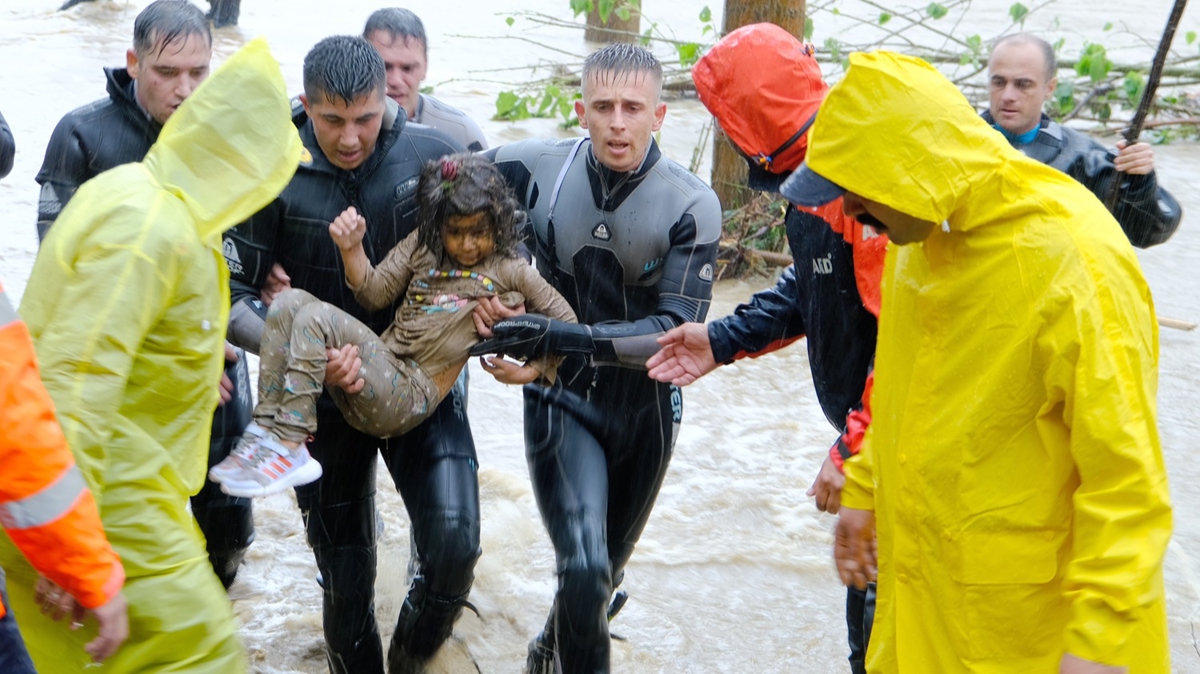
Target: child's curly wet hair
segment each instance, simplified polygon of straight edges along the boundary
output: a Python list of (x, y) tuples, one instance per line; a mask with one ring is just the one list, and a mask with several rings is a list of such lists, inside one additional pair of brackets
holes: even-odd
[(517, 221), (518, 204), (499, 171), (489, 160), (472, 153), (460, 153), (427, 162), (421, 172), (417, 193), (419, 242), (440, 260), (444, 253), (441, 228), (452, 216), (468, 216), (483, 211), (492, 228), (495, 238), (495, 253), (503, 257), (515, 257), (518, 242)]

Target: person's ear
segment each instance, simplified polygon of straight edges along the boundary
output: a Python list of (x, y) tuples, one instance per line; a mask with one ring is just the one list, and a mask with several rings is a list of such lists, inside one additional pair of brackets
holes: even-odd
[(1045, 101), (1049, 101), (1053, 97), (1055, 92), (1057, 88), (1057, 77), (1053, 77), (1047, 82), (1047, 87), (1045, 93)]
[(659, 131), (664, 121), (667, 107), (665, 102), (659, 101), (656, 105), (654, 111), (655, 120), (652, 129), (655, 132)]
[(307, 96), (303, 92), (297, 96), (305, 110), (306, 116), (311, 118), (312, 114)]
[(131, 48), (126, 51), (126, 69), (131, 78), (135, 80), (138, 78), (139, 70), (139, 62), (137, 54), (134, 49)]
[(575, 112), (579, 120), (580, 126), (582, 129), (587, 130), (588, 126), (587, 120), (585, 114), (585, 106), (582, 100), (576, 100), (574, 103)]

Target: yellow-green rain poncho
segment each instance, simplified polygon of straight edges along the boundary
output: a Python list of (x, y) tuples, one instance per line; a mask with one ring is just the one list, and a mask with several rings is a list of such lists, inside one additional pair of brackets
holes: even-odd
[(811, 132), (807, 161), (812, 170), (851, 192), (938, 226), (925, 242), (890, 248), (885, 268), (870, 429), (861, 455), (849, 461), (843, 505), (877, 512), (879, 566), (878, 603), (867, 662), (868, 671), (915, 673), (1055, 673), (1064, 651), (1093, 662), (1128, 666), (1133, 673), (1170, 671), (1161, 565), (1171, 530), (1171, 508), (1156, 422), (1158, 337), (1150, 293), (1127, 238), (1099, 201), (1071, 178), (1021, 155), (981, 119), (950, 81), (919, 59), (879, 52), (851, 55), (847, 76), (829, 92)]
[[(69, 444), (98, 501), (106, 533), (125, 565), (131, 636), (113, 657), (92, 672), (244, 672), (247, 666), (229, 601), (208, 562), (201, 534), (186, 504), (204, 483), (212, 415), (217, 405), (228, 311), (228, 271), (220, 249), (221, 233), (260, 209), (281, 191), (295, 171), (301, 150), (280, 69), (261, 39), (236, 53), (186, 100), (168, 121), (144, 161), (115, 168), (86, 183), (73, 198), (41, 247), (20, 310), (32, 333), (43, 376)], [(6, 538), (0, 546), (0, 563), (9, 573), (9, 592), (18, 622), (40, 673), (80, 672), (88, 661), (82, 645), (95, 636), (95, 624), (74, 632), (42, 615), (32, 603), (35, 575)]]

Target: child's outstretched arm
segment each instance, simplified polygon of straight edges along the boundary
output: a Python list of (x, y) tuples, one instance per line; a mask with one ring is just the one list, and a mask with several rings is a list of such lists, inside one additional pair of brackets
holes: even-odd
[(346, 280), (351, 287), (358, 287), (363, 283), (371, 267), (371, 263), (367, 257), (362, 245), (366, 230), (366, 220), (351, 205), (329, 224), (329, 234), (338, 247), (344, 263)]

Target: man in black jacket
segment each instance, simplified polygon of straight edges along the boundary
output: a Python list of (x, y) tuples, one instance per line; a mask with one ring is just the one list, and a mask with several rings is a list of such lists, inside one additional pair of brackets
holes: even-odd
[(1182, 206), (1165, 190), (1158, 186), (1154, 166), (1154, 155), (1150, 144), (1140, 143), (1126, 146), (1125, 140), (1118, 141), (1116, 154), (1088, 136), (1050, 120), (1042, 111), (1045, 102), (1052, 97), (1057, 85), (1057, 65), (1053, 47), (1043, 39), (1026, 33), (1005, 36), (994, 46), (988, 62), (990, 97), (990, 109), (982, 115), (1017, 148), (1033, 159), (1063, 171), (1092, 191), (1102, 202), (1107, 199), (1115, 175), (1121, 180), (1114, 216), (1134, 246), (1144, 248), (1165, 242), (1174, 234), (1182, 218)]
[[(400, 613), (387, 658), (390, 673), (420, 672), (449, 635), (466, 602), (478, 556), (480, 531), (477, 458), (466, 415), (466, 391), (457, 385), (428, 420), (403, 437), (387, 440), (370, 437), (350, 427), (326, 393), (318, 404), (318, 431), (307, 447), (325, 471), (318, 481), (295, 490), (323, 582), (325, 634), (331, 671), (339, 673), (383, 674), (382, 647), (374, 613), (374, 585), (376, 573), (375, 469), (380, 451), (412, 521), (416, 574)], [(272, 204), (225, 234), (223, 249), (231, 270), (232, 321), (242, 325), (231, 333), (245, 340), (239, 345), (257, 351), (263, 312), (260, 294), (277, 262), (289, 273), (290, 284), (350, 313), (379, 333), (391, 323), (399, 302), (383, 311), (369, 312), (358, 305), (344, 279), (339, 254), (328, 233), (329, 223), (351, 205), (368, 221), (363, 247), (375, 265), (416, 227), (416, 186), (424, 162), (465, 149), (441, 131), (407, 123), (398, 106), (386, 96), (384, 62), (372, 45), (360, 37), (337, 36), (320, 41), (304, 59), (304, 91), (295, 118), (306, 152), (292, 181)], [(328, 377), (326, 382), (356, 394), (362, 384)]]
[[(81, 184), (110, 168), (143, 160), (170, 115), (208, 75), (213, 45), (208, 23), (202, 11), (185, 0), (159, 0), (147, 6), (135, 19), (133, 47), (127, 51), (127, 68), (105, 69), (109, 96), (65, 114), (54, 130), (36, 181), (42, 186), (38, 209), (38, 237), (42, 239)], [(250, 500), (224, 495), (215, 483), (209, 481), (192, 499), (192, 511), (206, 537), (211, 564), (226, 589), (231, 585), (255, 533)], [(221, 385), (221, 404), (214, 416), (209, 461), (211, 467), (225, 458), (250, 421), (252, 409), (248, 369), (235, 348), (226, 344), (226, 370)]]

